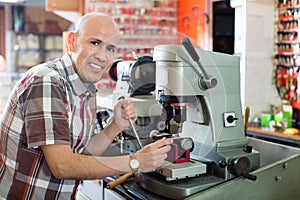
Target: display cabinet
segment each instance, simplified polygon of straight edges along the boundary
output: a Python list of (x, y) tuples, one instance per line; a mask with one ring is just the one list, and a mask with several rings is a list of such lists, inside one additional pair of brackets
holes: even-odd
[(42, 62), (50, 60), (61, 56), (63, 52), (62, 41), (62, 34), (55, 34), (33, 33), (16, 33), (14, 43), (14, 49), (16, 53), (15, 66), (15, 71), (21, 73), (29, 69), (29, 68)]

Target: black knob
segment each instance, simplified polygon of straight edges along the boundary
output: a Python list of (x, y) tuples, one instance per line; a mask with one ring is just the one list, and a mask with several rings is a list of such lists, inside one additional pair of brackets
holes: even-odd
[(230, 161), (229, 168), (230, 173), (234, 174), (234, 175), (243, 177), (250, 180), (254, 181), (258, 178), (256, 176), (249, 174), (250, 166), (250, 161), (248, 157), (242, 156), (243, 157), (236, 158)]
[(231, 115), (229, 115), (226, 120), (227, 120), (228, 123), (232, 123), (236, 120), (237, 120), (239, 119)]
[(228, 165), (227, 164), (225, 161), (221, 160), (219, 162), (219, 167), (224, 168)]
[(253, 147), (252, 146), (248, 146), (248, 144), (244, 149), (243, 148), (244, 152), (248, 153), (252, 153)]

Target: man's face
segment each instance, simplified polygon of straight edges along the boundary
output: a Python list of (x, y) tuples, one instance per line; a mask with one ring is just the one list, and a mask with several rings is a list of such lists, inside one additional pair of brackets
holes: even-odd
[(118, 30), (110, 21), (102, 19), (96, 18), (92, 18), (87, 20), (84, 24), (82, 29), (74, 35), (72, 54), (72, 59), (75, 65), (75, 69), (78, 74), (83, 82), (87, 85), (98, 82), (109, 69), (112, 64), (119, 40), (119, 34)]

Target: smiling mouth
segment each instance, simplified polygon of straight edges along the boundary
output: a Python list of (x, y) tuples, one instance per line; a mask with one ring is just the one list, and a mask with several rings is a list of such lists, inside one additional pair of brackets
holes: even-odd
[(90, 64), (91, 66), (97, 69), (103, 69), (105, 68), (98, 65), (94, 64)]

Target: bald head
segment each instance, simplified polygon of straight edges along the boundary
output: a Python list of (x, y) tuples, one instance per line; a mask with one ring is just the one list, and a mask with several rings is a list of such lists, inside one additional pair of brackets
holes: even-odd
[(92, 13), (88, 13), (81, 17), (78, 22), (76, 28), (74, 32), (77, 33), (79, 33), (83, 31), (87, 28), (93, 27), (95, 29), (99, 28), (101, 29), (105, 29), (109, 27), (111, 30), (115, 32), (114, 35), (110, 35), (113, 36), (117, 36), (120, 34), (118, 25), (112, 18), (112, 17), (104, 13), (96, 12), (90, 12)]

